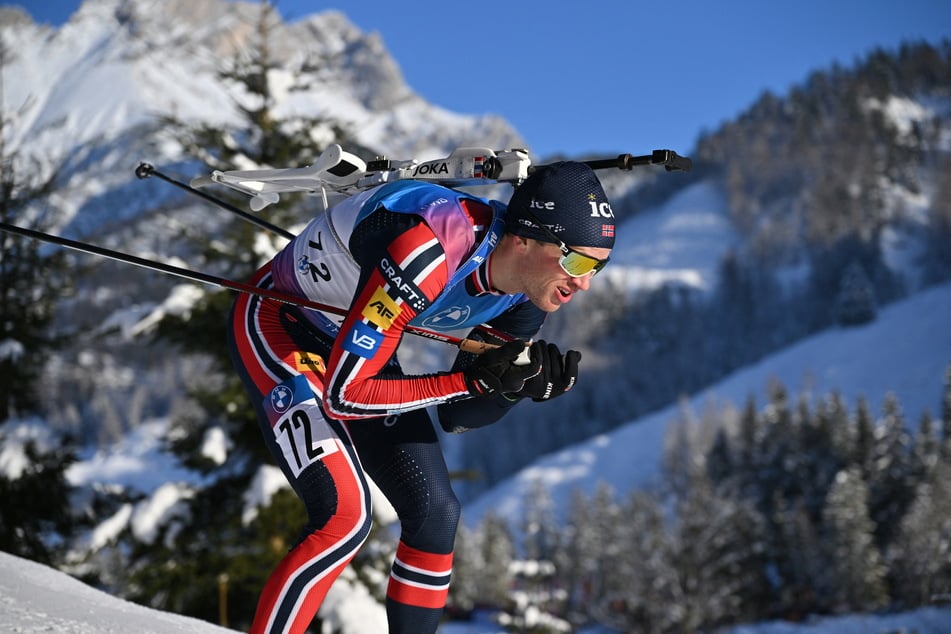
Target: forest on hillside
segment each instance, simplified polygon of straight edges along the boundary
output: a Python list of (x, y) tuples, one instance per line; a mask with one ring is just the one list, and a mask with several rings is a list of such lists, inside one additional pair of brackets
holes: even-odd
[(912, 609), (951, 601), (951, 369), (949, 365), (940, 417), (906, 421), (897, 398), (887, 397), (881, 413), (872, 412), (862, 397), (849, 412), (840, 393), (827, 394), (813, 406), (809, 397), (796, 398), (777, 382), (761, 408), (752, 398), (739, 410), (706, 411), (699, 422), (686, 414), (669, 428), (661, 486), (651, 490), (616, 491), (604, 482), (591, 497), (576, 491), (565, 517), (558, 516), (545, 486), (537, 482), (525, 497), (520, 518), (505, 518), (489, 512), (473, 530), (462, 530), (457, 542), (455, 567), (460, 578), (450, 589), (450, 605), (459, 615), (487, 606), (503, 612), (499, 619), (514, 631), (569, 632), (594, 623), (641, 634), (712, 631), (717, 627), (768, 620), (804, 621), (808, 616)]

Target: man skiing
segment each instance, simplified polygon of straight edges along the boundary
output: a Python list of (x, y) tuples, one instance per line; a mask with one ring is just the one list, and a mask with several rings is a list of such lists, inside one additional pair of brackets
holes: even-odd
[[(370, 530), (370, 499), (364, 472), (371, 477), (398, 513), (402, 530), (387, 589), (386, 609), (390, 632), (435, 633), (446, 600), (459, 510), (433, 423), (454, 432), (493, 424), (521, 399), (550, 400), (572, 388), (581, 354), (541, 341), (528, 344), (547, 316), (589, 286), (592, 276), (605, 265), (614, 243), (614, 214), (595, 172), (583, 163), (563, 162), (540, 168), (517, 187), (508, 205), (429, 183), (403, 179), (350, 196), (318, 217), (253, 277), (254, 284), (342, 309), (343, 319), (242, 293), (235, 302), (228, 338), (235, 364), (254, 403), (268, 448), (308, 511), (305, 533), (272, 573), (261, 594), (251, 633), (305, 632), (332, 584), (360, 548)], [(440, 331), (471, 329), (469, 337), (495, 345), (482, 354), (460, 352), (450, 370), (424, 375), (405, 375), (395, 356), (403, 334), (414, 327)]]

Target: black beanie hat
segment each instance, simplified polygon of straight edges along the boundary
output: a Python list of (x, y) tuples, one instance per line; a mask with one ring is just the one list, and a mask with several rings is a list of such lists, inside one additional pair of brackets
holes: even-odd
[(545, 242), (552, 242), (551, 237), (541, 230), (526, 212), (530, 213), (560, 238), (566, 245), (599, 248), (613, 248), (615, 235), (614, 214), (601, 184), (593, 170), (583, 163), (566, 161), (547, 165), (534, 172), (520, 185), (516, 188), (508, 204), (506, 215), (506, 228), (511, 233)]

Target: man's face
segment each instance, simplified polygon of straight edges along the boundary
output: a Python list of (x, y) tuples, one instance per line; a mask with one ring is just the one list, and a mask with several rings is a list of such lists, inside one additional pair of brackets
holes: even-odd
[[(569, 302), (576, 292), (587, 290), (593, 277), (590, 273), (581, 277), (573, 277), (564, 270), (558, 262), (562, 254), (558, 245), (534, 240), (527, 240), (522, 277), (523, 292), (537, 307), (546, 312), (552, 312)], [(612, 250), (606, 248), (572, 247), (576, 251), (600, 260), (607, 259)]]

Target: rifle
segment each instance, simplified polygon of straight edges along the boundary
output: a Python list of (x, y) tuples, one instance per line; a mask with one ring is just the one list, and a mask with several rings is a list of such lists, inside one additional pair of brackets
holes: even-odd
[[(480, 147), (462, 147), (455, 150), (447, 157), (425, 161), (378, 159), (366, 162), (335, 143), (326, 148), (312, 165), (300, 168), (217, 171), (191, 180), (190, 187), (196, 190), (214, 184), (219, 184), (249, 196), (251, 211), (259, 211), (280, 201), (280, 194), (296, 192), (314, 196), (320, 195), (325, 210), (329, 207), (331, 194), (345, 196), (385, 183), (406, 179), (434, 182), (450, 187), (478, 186), (506, 182), (516, 185), (543, 166), (533, 166), (526, 149), (497, 151)], [(679, 170), (688, 171), (692, 168), (691, 160), (665, 148), (640, 157), (622, 153), (618, 158), (582, 161), (593, 169), (616, 168), (629, 171), (638, 165), (663, 165), (667, 171)]]

